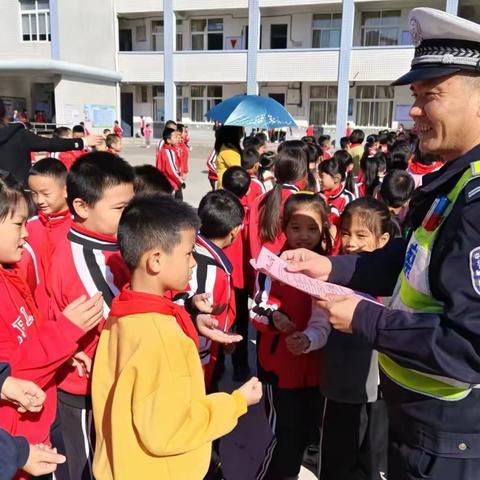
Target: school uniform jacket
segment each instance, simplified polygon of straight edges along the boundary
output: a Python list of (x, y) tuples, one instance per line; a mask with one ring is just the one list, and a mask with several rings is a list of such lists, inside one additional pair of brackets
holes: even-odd
[(186, 144), (182, 141), (178, 146), (178, 153), (180, 160), (181, 170), (183, 174), (187, 174), (189, 170), (188, 166), (189, 156), (188, 148)]
[[(127, 267), (120, 255), (115, 238), (95, 233), (74, 224), (67, 235), (67, 240), (56, 249), (50, 270), (49, 281), (50, 300), (49, 311), (52, 319), (58, 319), (59, 313), (70, 303), (82, 295), (92, 296), (99, 291), (103, 293), (104, 307), (104, 318), (108, 317), (113, 298), (119, 293), (121, 289), (129, 280), (130, 275)], [(86, 395), (90, 393), (90, 386), (87, 378), (78, 376), (75, 368), (66, 364), (59, 369), (57, 377), (59, 389), (71, 394), (80, 395)], [(98, 326), (83, 336), (78, 345), (78, 350), (83, 351), (93, 359), (104, 320)]]
[(264, 184), (258, 179), (256, 175), (250, 175), (251, 180), (249, 190), (246, 195), (246, 203), (248, 206), (252, 206), (254, 202), (259, 196), (263, 195), (266, 191)]
[(346, 189), (344, 184), (340, 184), (337, 188), (331, 190), (327, 190), (322, 192), (326, 199), (327, 203), (330, 207), (333, 213), (337, 214), (339, 216), (342, 214), (346, 206), (355, 199), (354, 195)]
[(207, 159), (206, 163), (208, 172), (208, 179), (211, 180), (217, 181), (218, 180), (216, 158), (218, 157), (214, 148)]
[(2, 302), (0, 312), (0, 362), (9, 362), (12, 376), (32, 381), (44, 390), (47, 395), (42, 411), (38, 413), (18, 413), (16, 407), (6, 402), (0, 402), (0, 426), (12, 435), (26, 437), (30, 443), (49, 442), (49, 433), (56, 414), (56, 390), (55, 377), (57, 370), (78, 350), (78, 343), (84, 332), (59, 312), (56, 322), (44, 320), (36, 308), (31, 291), (17, 270), (0, 267), (0, 297)]
[[(275, 253), (278, 253), (284, 246), (286, 238), (283, 232), (280, 232), (276, 239), (270, 242), (263, 242), (260, 238), (260, 232), (259, 217), (261, 208), (261, 203), (267, 194), (263, 194), (255, 199), (249, 209), (249, 235), (250, 253), (253, 258), (257, 258), (263, 245)], [(281, 191), (282, 199), (280, 210), (279, 221), (281, 221), (281, 217), (285, 203), (291, 195), (299, 191), (298, 187), (292, 184), (284, 184)]]
[(156, 162), (156, 166), (160, 171), (164, 173), (170, 183), (175, 191), (181, 188), (183, 184), (181, 161), (178, 154), (178, 149), (166, 143), (164, 143), (157, 155)]
[(55, 158), (62, 162), (69, 172), (74, 162), (79, 158), (86, 154), (92, 152), (91, 148), (85, 148), (76, 152), (75, 150), (63, 152), (54, 152), (50, 154), (50, 157)]
[[(258, 332), (257, 341), (258, 363), (259, 367), (258, 372), (259, 378), (263, 381), (281, 388), (291, 389), (296, 388), (316, 387), (320, 385), (320, 367), (322, 359), (321, 353), (318, 349), (326, 343), (329, 332), (328, 322), (324, 321), (323, 325), (312, 334), (307, 331), (312, 314), (312, 301), (310, 296), (298, 290), (271, 280), (271, 278), (259, 273), (257, 280), (256, 291), (254, 297), (254, 304), (250, 312), (250, 319)], [(286, 342), (287, 335), (277, 330), (273, 323), (272, 316), (275, 311), (279, 311), (287, 315), (296, 326), (296, 331), (304, 332), (309, 338), (317, 337), (320, 329), (320, 338), (314, 342), (317, 349), (301, 355), (294, 355), (287, 349)]]

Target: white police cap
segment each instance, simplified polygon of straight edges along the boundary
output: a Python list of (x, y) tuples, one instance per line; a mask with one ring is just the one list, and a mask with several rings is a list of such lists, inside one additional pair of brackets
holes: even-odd
[(480, 76), (480, 25), (436, 9), (422, 7), (413, 9), (410, 13), (409, 17), (411, 38), (416, 48), (410, 71), (395, 81), (392, 85), (406, 85), (416, 81), (427, 80), (459, 72), (463, 70), (477, 72)]

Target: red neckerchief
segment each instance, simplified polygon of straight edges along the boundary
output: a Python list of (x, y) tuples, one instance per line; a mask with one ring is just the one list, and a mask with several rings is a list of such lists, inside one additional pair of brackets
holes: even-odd
[(82, 234), (92, 238), (111, 243), (116, 244), (117, 240), (115, 236), (111, 236), (98, 233), (87, 229), (77, 223), (73, 223), (71, 229), (76, 231)]
[(444, 163), (441, 161), (437, 161), (430, 165), (425, 165), (415, 161), (412, 161), (409, 165), (409, 170), (414, 174), (423, 175), (434, 172), (438, 170), (442, 167)]
[(165, 315), (174, 316), (178, 324), (186, 335), (193, 340), (198, 349), (199, 344), (199, 340), (197, 331), (189, 315), (184, 308), (174, 303), (169, 299), (163, 296), (130, 290), (130, 286), (128, 283), (123, 289), (119, 296), (113, 300), (111, 309), (110, 316), (115, 317), (120, 317), (134, 314), (155, 313), (159, 313)]
[(68, 218), (73, 217), (68, 209), (61, 212), (55, 213), (46, 213), (40, 210), (38, 211), (38, 215), (40, 222), (41, 220), (42, 225), (47, 226), (54, 227), (62, 224)]
[(328, 200), (332, 198), (336, 198), (343, 190), (344, 188), (343, 184), (340, 184), (339, 186), (333, 189), (329, 190), (322, 191), (323, 194), (327, 199)]

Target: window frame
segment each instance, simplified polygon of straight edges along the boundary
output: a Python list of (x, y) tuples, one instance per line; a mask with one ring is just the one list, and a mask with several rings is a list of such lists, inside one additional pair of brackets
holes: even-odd
[[(223, 17), (204, 17), (200, 18), (194, 18), (190, 19), (190, 51), (221, 51), (225, 50), (224, 41), (225, 43), (225, 22)], [(209, 35), (222, 35), (222, 49), (209, 49)], [(209, 31), (209, 23), (215, 21), (221, 20), (222, 27), (221, 31)], [(205, 23), (203, 31), (193, 31), (192, 25), (192, 21), (204, 21)], [(202, 37), (202, 49), (193, 49), (193, 37), (195, 36)]]
[[(195, 123), (210, 123), (206, 120), (205, 115), (209, 109), (223, 101), (223, 85), (219, 84), (192, 84), (190, 87), (190, 107), (191, 121)], [(202, 101), (202, 120), (198, 120), (194, 119), (194, 113), (197, 113), (194, 108), (194, 102), (199, 102)], [(193, 96), (192, 90), (195, 87), (203, 88), (203, 93), (202, 97), (198, 96)], [(217, 95), (211, 95), (208, 89), (212, 89), (217, 88), (221, 89), (221, 96)]]
[[(322, 14), (313, 14), (312, 21), (312, 48), (316, 48), (320, 49), (327, 48), (340, 48), (341, 36), (342, 27), (341, 29), (342, 13), (335, 12), (335, 13), (326, 14), (320, 13)], [(322, 32), (338, 31), (340, 35), (339, 38), (339, 45), (335, 47), (328, 46), (328, 47), (321, 47), (322, 39)], [(330, 15), (330, 26), (325, 28), (314, 28), (315, 22), (315, 17), (320, 15), (325, 16)], [(320, 31), (320, 46), (314, 46), (314, 34), (316, 31)], [(340, 25), (338, 28), (332, 26), (334, 20), (334, 16), (337, 16), (340, 21)]]
[[(48, 1), (48, 8), (39, 8), (38, 4), (39, 0), (34, 0), (35, 4), (34, 9), (22, 9), (22, 0), (19, 0), (18, 4), (19, 8), (20, 28), (21, 41), (27, 43), (33, 42), (38, 43), (47, 43), (51, 42), (50, 6)], [(43, 17), (45, 28), (45, 40), (40, 39), (40, 29), (40, 16)], [(24, 31), (23, 18), (28, 17), (29, 32), (28, 35), (30, 39), (24, 39), (27, 35)], [(36, 31), (35, 34), (32, 33), (32, 18), (33, 18)], [(32, 36), (35, 35), (36, 39)]]
[[(387, 85), (359, 85), (357, 87), (355, 99), (355, 122), (359, 127), (372, 128), (391, 128), (392, 126), (394, 106), (394, 87)], [(388, 104), (388, 124), (386, 125), (377, 124), (378, 122), (372, 122), (372, 120), (379, 120), (374, 118), (374, 116), (379, 116), (378, 104)], [(368, 120), (366, 125), (359, 121), (359, 105), (364, 105), (368, 106)], [(373, 87), (374, 89), (373, 98), (365, 97), (366, 98), (360, 97), (360, 89), (363, 87)], [(378, 92), (378, 88), (383, 88), (388, 87), (392, 96), (383, 97), (379, 97)]]
[[(381, 10), (372, 10), (362, 11), (360, 18), (361, 26), (360, 24), (361, 37), (360, 42), (362, 47), (367, 47), (371, 48), (380, 47), (393, 47), (401, 45), (402, 25), (402, 10), (397, 10), (383, 9)], [(385, 44), (383, 45), (380, 43), (382, 30), (392, 30), (396, 29), (396, 43), (392, 44)], [(398, 13), (398, 23), (387, 25), (382, 24), (383, 16), (385, 12), (393, 12)], [(364, 21), (364, 14), (378, 13), (379, 26), (365, 26)], [(378, 32), (378, 40), (376, 44), (372, 45), (366, 45), (366, 35), (371, 32)]]
[[(309, 120), (309, 124), (314, 124), (323, 127), (336, 126), (336, 117), (338, 105), (337, 106), (338, 88), (336, 85), (311, 85), (310, 88)], [(316, 104), (314, 103), (324, 104), (324, 114), (323, 112), (324, 119), (322, 123), (314, 122), (312, 120), (312, 104)], [(315, 88), (322, 88), (322, 87), (326, 88), (326, 95), (316, 97), (312, 96), (313, 90)], [(329, 117), (329, 106), (330, 108), (334, 106), (333, 113), (334, 111), (333, 119), (333, 123), (328, 123)], [(329, 92), (332, 88), (332, 93)]]

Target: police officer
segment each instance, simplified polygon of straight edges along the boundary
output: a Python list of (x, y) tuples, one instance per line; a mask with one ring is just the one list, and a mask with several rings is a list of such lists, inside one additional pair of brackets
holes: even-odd
[(414, 102), (410, 113), (416, 125), (421, 151), (439, 155), (447, 162), (441, 170), (426, 177), (411, 206), (410, 217), (412, 233), (408, 240), (397, 239), (377, 252), (326, 259), (306, 250), (285, 251), (283, 258), (290, 262), (290, 271), (302, 271), (314, 277), (344, 285), (378, 296), (393, 296), (388, 308), (353, 296), (332, 297), (318, 304), (327, 311), (333, 328), (364, 337), (379, 353), (382, 389), (389, 409), (390, 431), (388, 480), (426, 479), (465, 480), (480, 479), (480, 331), (480, 25), (473, 23), (434, 9), (416, 8), (410, 14), (411, 33), (416, 47), (411, 70), (393, 85), (410, 85)]

